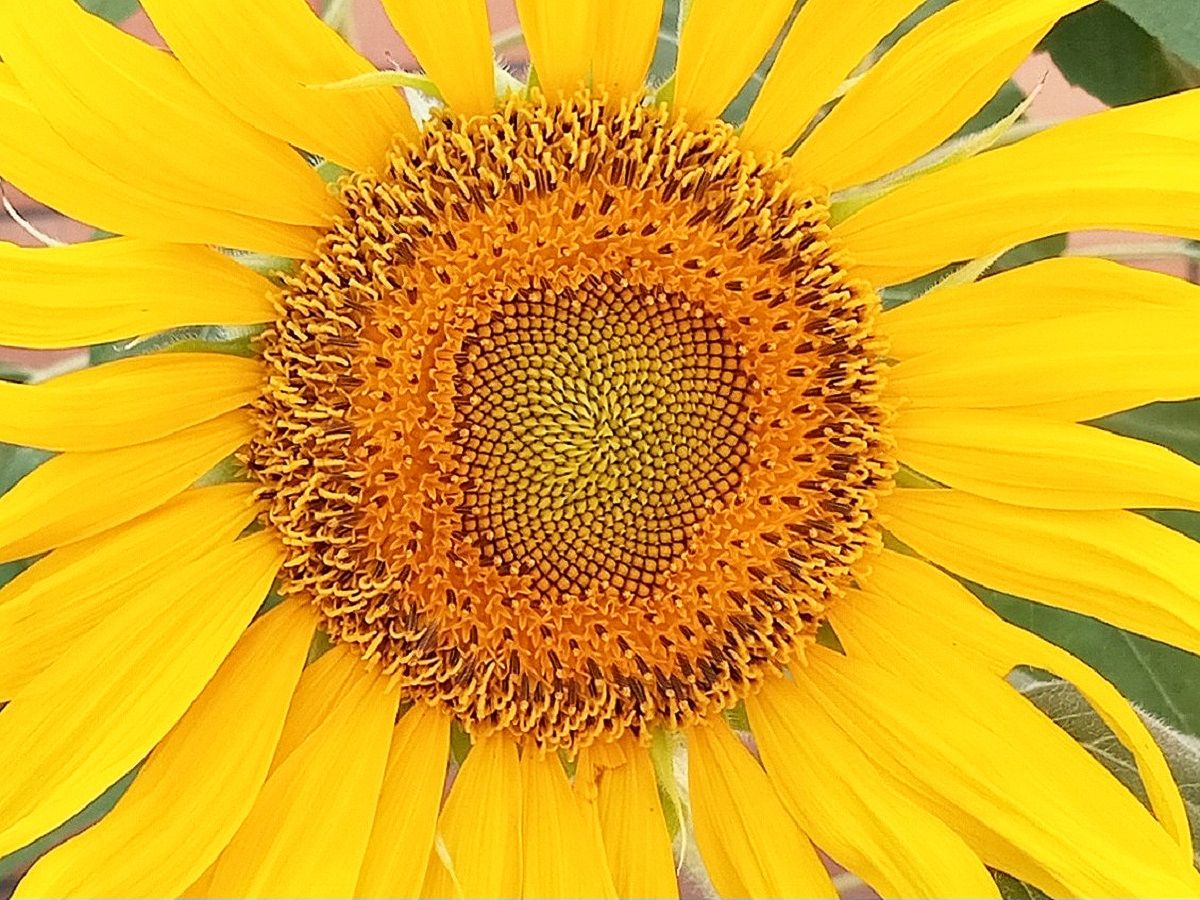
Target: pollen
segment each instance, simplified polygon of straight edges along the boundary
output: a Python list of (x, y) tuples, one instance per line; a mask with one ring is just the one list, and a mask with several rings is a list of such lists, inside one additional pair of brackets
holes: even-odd
[(879, 301), (830, 240), (826, 197), (806, 187), (786, 161), (754, 158), (727, 125), (689, 126), (662, 106), (584, 91), (552, 101), (538, 94), (509, 98), (494, 114), (467, 118), (436, 112), (415, 143), (397, 143), (382, 171), (348, 175), (338, 186), (344, 213), (278, 293), (277, 320), (262, 336), (268, 374), (247, 459), (268, 521), (289, 548), (281, 589), (316, 605), (332, 640), (351, 644), (410, 701), (441, 705), (471, 733), (509, 732), (537, 747), (574, 751), (595, 741), (685, 725), (729, 707), (804, 651), (828, 608), (851, 583), (851, 567), (879, 540), (872, 510), (895, 469), (879, 381), (884, 349), (874, 334)]

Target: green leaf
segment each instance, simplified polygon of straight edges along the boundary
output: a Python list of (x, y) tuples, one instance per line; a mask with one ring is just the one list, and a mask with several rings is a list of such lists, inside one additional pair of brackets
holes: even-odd
[(142, 338), (130, 339), (95, 345), (89, 348), (89, 365), (96, 365), (124, 358), (158, 352), (218, 352), (250, 358), (256, 355), (255, 340), (258, 329), (238, 327), (210, 326), (186, 326)]
[(1124, 105), (1164, 95), (1194, 86), (1195, 80), (1178, 61), (1169, 57), (1162, 45), (1127, 14), (1107, 3), (1099, 3), (1080, 10), (1062, 19), (1042, 44), (1068, 80), (1109, 105)]
[(1154, 404), (1104, 418), (1095, 423), (1106, 429), (1126, 436), (1140, 438), (1165, 446), (1200, 464), (1200, 399), (1179, 402)]
[(1194, 66), (1200, 66), (1200, 4), (1193, 0), (1109, 0), (1112, 4), (1120, 9), (1140, 25), (1143, 29), (1156, 38), (1170, 51)]
[[(986, 272), (992, 274), (1020, 266), (1034, 261), (1061, 255), (1067, 245), (1067, 235), (1054, 235), (1017, 246), (1003, 254)], [(881, 290), (881, 300), (885, 309), (890, 309), (920, 297), (952, 275), (960, 267), (950, 266), (903, 284), (890, 286)]]
[(997, 885), (1001, 897), (1007, 900), (1049, 900), (1048, 896), (1034, 887), (1023, 882), (1004, 872), (994, 869), (988, 869)]
[(109, 812), (128, 788), (141, 764), (134, 768), (78, 813), (53, 831), (23, 848), (0, 859), (0, 896), (9, 896), (14, 885), (38, 859), (59, 844), (88, 828)]
[[(51, 456), (52, 454), (42, 450), (0, 443), (0, 495), (11, 489), (14, 484)], [(31, 563), (27, 559), (0, 564), (0, 586), (6, 584), (14, 578)]]
[(649, 84), (661, 84), (672, 76), (676, 66), (678, 52), (678, 30), (680, 6), (679, 0), (665, 0), (659, 33), (648, 76)]
[(1026, 99), (1026, 95), (1014, 81), (1009, 80), (999, 90), (994, 97), (969, 120), (962, 127), (952, 139), (963, 137), (983, 131), (995, 125), (1011, 114)]
[(890, 49), (902, 37), (927, 18), (948, 6), (954, 0), (926, 0), (908, 16), (882, 41), (878, 50), (879, 55)]
[(89, 11), (113, 23), (121, 23), (138, 10), (138, 0), (80, 0), (81, 5)]

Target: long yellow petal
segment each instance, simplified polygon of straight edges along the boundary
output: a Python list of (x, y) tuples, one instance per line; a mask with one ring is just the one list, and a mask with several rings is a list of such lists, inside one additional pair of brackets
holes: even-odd
[(233, 647), (263, 599), (284, 557), (283, 550), (267, 531), (211, 552), (196, 562), (163, 574), (157, 581), (127, 595), (122, 605), (21, 690), (0, 713), (0, 763), (6, 776), (0, 784), (0, 855), (20, 847), (67, 819), (134, 766), (175, 725)]
[(591, 0), (591, 4), (597, 8), (595, 42), (592, 60), (592, 80), (595, 88), (604, 89), (617, 96), (633, 94), (641, 88), (650, 66), (658, 36), (663, 10), (663, 0)]
[(1144, 311), (1173, 310), (1184, 312), (1200, 308), (1200, 286), (1169, 275), (1129, 267), (1107, 260), (1082, 257), (1056, 257), (1013, 269), (968, 284), (937, 288), (915, 301), (888, 310), (880, 317), (880, 329), (888, 336), (890, 356), (902, 360), (976, 339), (980, 334), (1005, 327), (1035, 323), (1049, 319), (1098, 312), (1123, 313), (1134, 319)]
[(450, 108), (463, 115), (481, 115), (491, 112), (496, 102), (494, 58), (486, 0), (384, 0), (384, 7), (399, 33), (426, 73), (435, 83)]
[(329, 717), (338, 698), (347, 690), (349, 681), (364, 664), (349, 644), (337, 644), (304, 669), (293, 698), (270, 767), (272, 773)]
[(862, 77), (793, 154), (798, 170), (832, 190), (872, 181), (911, 162), (949, 138), (990, 99), (1059, 19), (1094, 0), (1033, 0), (998, 4), (993, 0), (959, 0), (920, 23)]
[(742, 132), (741, 143), (756, 151), (783, 152), (796, 141), (817, 112), (835, 93), (842, 82), (881, 40), (920, 4), (920, 0), (878, 0), (868, 3), (847, 3), (843, 0), (808, 0), (800, 8), (752, 107)]
[(380, 797), (362, 867), (354, 893), (355, 897), (416, 897), (422, 885), (432, 849), (449, 756), (449, 720), (445, 713), (433, 707), (416, 705), (402, 717), (393, 734)]
[(312, 611), (291, 601), (276, 608), (251, 625), (186, 714), (154, 750), (125, 795), (99, 823), (42, 858), (18, 886), (17, 897), (173, 897), (188, 887), (217, 857), (244, 820), (266, 776), (267, 766), (312, 636), (315, 621)]
[(389, 146), (397, 136), (416, 137), (416, 127), (403, 97), (393, 89), (356, 91), (320, 90), (308, 86), (337, 82), (377, 70), (320, 20), (304, 0), (262, 0), (248, 5), (234, 0), (206, 0), (202, 3), (182, 3), (177, 0), (148, 0), (142, 5), (185, 69), (208, 93), (253, 128), (355, 170), (381, 168)]
[(571, 92), (588, 81), (591, 73), (591, 58), (596, 37), (598, 4), (591, 2), (563, 2), (559, 0), (516, 0), (517, 9), (533, 65), (540, 83), (547, 92)]
[(793, 0), (762, 0), (752, 4), (734, 3), (727, 0), (692, 0), (680, 36), (674, 103), (691, 124), (701, 125), (718, 117), (748, 81), (778, 37), (794, 6)]
[(24, 558), (92, 536), (151, 511), (195, 483), (197, 479), (247, 441), (253, 433), (253, 425), (244, 411), (235, 411), (155, 441), (107, 451), (62, 454), (48, 460), (0, 496), (0, 562)]
[(952, 829), (894, 788), (822, 707), (807, 703), (801, 691), (786, 678), (772, 678), (765, 682), (760, 692), (746, 700), (752, 732), (770, 779), (790, 813), (825, 851), (887, 897), (997, 897), (996, 886), (985, 866)]
[(522, 840), (524, 855), (522, 897), (538, 898), (617, 897), (599, 833), (588, 822), (585, 814), (590, 808), (579, 803), (572, 790), (557, 754), (540, 755), (535, 751), (527, 751), (521, 761), (523, 800)]
[(522, 845), (522, 773), (515, 744), (510, 737), (500, 734), (477, 740), (458, 772), (438, 822), (437, 833), (438, 846), (430, 862), (421, 896), (429, 898), (460, 897), (521, 897), (523, 852)]
[(1028, 240), (1070, 230), (1109, 228), (1164, 233), (1200, 239), (1200, 219), (1193, 214), (1200, 201), (1200, 138), (1194, 125), (1200, 114), (1200, 89), (1076, 119), (1004, 148), (997, 149), (909, 181), (834, 227), (834, 236), (857, 260), (856, 273), (879, 286), (902, 282), (955, 261), (980, 258)]
[(1115, 435), (1098, 428), (995, 410), (953, 409), (913, 409), (900, 412), (892, 425), (900, 461), (943, 484), (1006, 503), (1050, 509), (1200, 508), (1200, 467), (1159, 445)]
[(75, 641), (87, 634), (123, 605), (126, 598), (172, 571), (233, 540), (257, 514), (251, 503), (252, 487), (247, 484), (229, 484), (189, 490), (155, 510), (127, 524), (53, 552), (0, 588), (0, 699), (12, 699), (29, 681), (70, 651)]
[(176, 60), (87, 12), (72, 0), (42, 0), (35, 15), (14, 4), (0, 4), (0, 55), (38, 110), (76, 151), (117, 180), (142, 184), (169, 200), (296, 225), (324, 225), (337, 211), (337, 202), (317, 173), (284, 142), (271, 138), (233, 116), (198, 85)]
[(649, 752), (630, 739), (615, 744), (590, 746), (581, 752), (575, 778), (575, 789), (587, 803), (594, 803), (609, 864), (617, 894), (622, 897), (678, 898), (679, 890), (670, 835), (668, 831)]
[[(119, 179), (81, 153), (53, 128), (22, 87), (11, 76), (7, 65), (0, 63), (0, 117), (6, 125), (0, 132), (0, 176), (27, 193), (68, 216), (115, 233), (193, 244), (212, 244), (292, 257), (307, 257), (313, 253), (319, 232), (314, 228), (264, 220), (195, 203), (180, 202), (157, 192), (138, 178)], [(136, 160), (136, 147), (128, 151)]]
[(920, 407), (1008, 408), (1077, 422), (1159, 400), (1179, 400), (1200, 396), (1200, 343), (1193, 339), (1200, 331), (1200, 308), (1188, 310), (1146, 309), (1137, 314), (1104, 312), (1058, 318), (988, 332), (902, 362), (891, 369), (886, 390), (902, 405)]
[(896, 537), (932, 561), (964, 577), (1002, 591), (1078, 612), (1196, 653), (1200, 651), (1200, 544), (1173, 530), (1138, 515), (1122, 511), (1060, 511), (1011, 506), (949, 490), (902, 489), (879, 503), (885, 525)]
[(718, 892), (725, 897), (837, 897), (826, 871), (811, 844), (784, 807), (763, 770), (722, 720), (689, 729), (689, 789), (696, 838), (707, 870)]
[(1001, 620), (958, 582), (924, 561), (886, 550), (872, 560), (870, 575), (861, 579), (869, 595), (857, 595), (838, 612), (838, 622), (851, 631), (866, 617), (876, 629), (882, 628), (896, 634), (923, 627), (946, 644), (974, 655), (1000, 678), (1005, 678), (1018, 665), (1032, 665), (1073, 682), (1133, 755), (1156, 817), (1175, 839), (1185, 860), (1192, 855), (1191, 829), (1180, 793), (1162, 751), (1135, 710), (1108, 681), (1066, 651)]
[(398, 692), (386, 690), (386, 680), (369, 671), (362, 661), (347, 657), (346, 664), (355, 668), (344, 693), (337, 698), (328, 718), (269, 776), (244, 822), (220, 857), (207, 890), (217, 897), (351, 897), (366, 849), (378, 800), (398, 703)]
[(822, 708), (893, 782), (912, 799), (949, 824), (985, 862), (1057, 896), (1190, 896), (1200, 890), (1200, 878), (1178, 846), (1135, 797), (1083, 748), (993, 673), (971, 663), (964, 655), (919, 632), (903, 638), (855, 633), (858, 643), (844, 656), (819, 647), (810, 651), (808, 664), (794, 675), (804, 703)]
[(225, 255), (208, 248), (125, 238), (119, 238), (59, 247), (31, 249), (0, 242), (0, 275), (5, 281), (5, 298), (0, 310), (0, 343), (37, 349), (74, 347), (142, 335), (186, 325), (246, 325), (273, 320), (269, 281)]
[(259, 361), (217, 353), (160, 353), (123, 359), (63, 375), (36, 386), (0, 382), (0, 441), (60, 451), (88, 452), (124, 447), (161, 438), (216, 417), (250, 402), (260, 391), (263, 374)]

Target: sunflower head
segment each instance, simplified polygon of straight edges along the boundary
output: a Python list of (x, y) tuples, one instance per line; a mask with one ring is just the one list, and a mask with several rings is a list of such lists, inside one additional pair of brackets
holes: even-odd
[(744, 151), (729, 125), (690, 126), (663, 105), (582, 90), (552, 100), (535, 89), (487, 115), (436, 114), (416, 144), (398, 143), (379, 173), (348, 175), (338, 187), (344, 211), (277, 300), (279, 318), (261, 340), (270, 371), (247, 461), (289, 550), (284, 589), (316, 603), (333, 638), (353, 644), (409, 695), (441, 703), (471, 730), (504, 729), (543, 745), (576, 749), (594, 740), (692, 722), (736, 702), (768, 669), (779, 670), (814, 636), (824, 610), (848, 584), (850, 568), (876, 539), (871, 513), (893, 470), (879, 385), (878, 301), (868, 285), (851, 277), (829, 233), (826, 197), (797, 181), (788, 163)]
[[(1071, 610), (1200, 652), (1200, 544), (1136, 511), (1200, 507), (1200, 467), (1161, 447), (1097, 427), (1121, 409), (1200, 396), (1200, 286), (1104, 261), (1063, 257), (985, 276), (1005, 249), (1061, 230), (1122, 226), (1200, 239), (1200, 90), (1129, 106), (996, 146), (1014, 119), (944, 147), (1077, 0), (956, 0), (914, 26), (918, 0), (690, 0), (666, 16), (659, 0), (516, 0), (531, 63), (523, 80), (497, 65), (484, 0), (383, 0), (424, 74), (378, 71), (299, 0), (140, 0), (171, 52), (157, 51), (64, 0), (0, 4), (0, 177), (116, 238), (35, 250), (0, 245), (0, 344), (57, 349), (166, 332), (132, 355), (33, 385), (0, 382), (0, 440), (55, 453), (0, 498), (0, 560), (32, 563), (0, 593), (0, 856), (29, 844), (135, 773), (113, 812), (39, 861), (17, 887), (19, 896), (678, 896), (680, 864), (698, 864), (722, 896), (832, 896), (831, 858), (887, 896), (997, 896), (997, 871), (1059, 896), (1198, 896), (1189, 812), (1145, 721), (1101, 675), (1065, 651), (996, 617), (962, 581)], [(1019, 665), (1068, 678), (1098, 714), (1137, 766), (1138, 797), (1013, 688)], [(959, 269), (913, 301), (881, 310), (880, 292), (954, 264)], [(214, 323), (254, 329), (253, 343), (178, 345)], [(675, 70), (648, 77), (661, 27)], [(741, 125), (724, 120), (738, 91), (755, 96)]]

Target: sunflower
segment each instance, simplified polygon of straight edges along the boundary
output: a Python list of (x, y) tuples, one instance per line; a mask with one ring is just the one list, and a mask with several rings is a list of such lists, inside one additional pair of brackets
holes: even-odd
[[(1200, 546), (1129, 509), (1200, 508), (1200, 470), (1163, 448), (1080, 424), (1118, 410), (1200, 394), (1200, 288), (1101, 259), (1053, 259), (974, 279), (1001, 250), (1052, 233), (1105, 226), (1200, 238), (1200, 91), (1100, 113), (992, 149), (930, 156), (991, 96), (1054, 23), (1087, 0), (959, 0), (915, 27), (844, 92), (838, 87), (917, 1), (691, 2), (669, 82), (645, 86), (663, 7), (652, 0), (518, 0), (532, 63), (528, 84), (495, 67), (484, 3), (389, 0), (384, 6), (421, 65), (432, 106), (424, 115), (298, 0), (142, 0), (171, 55), (143, 44), (66, 0), (0, 4), (0, 176), (65, 214), (119, 236), (73, 246), (1, 250), (0, 343), (36, 348), (80, 346), (199, 325), (258, 327), (246, 353), (205, 346), (133, 355), (32, 385), (0, 383), (0, 440), (55, 452), (0, 500), (2, 559), (38, 558), (0, 594), (0, 856), (50, 831), (135, 767), (133, 785), (100, 823), (42, 857), (18, 886), (18, 896), (676, 896), (674, 841), (693, 836), (712, 884), (724, 896), (832, 896), (818, 848), (886, 895), (995, 896), (994, 868), (1059, 896), (1200, 894), (1185, 808), (1160, 750), (1117, 690), (1070, 654), (992, 615), (958, 578), (1082, 613), (1195, 652), (1200, 650)], [(1071, 680), (1133, 753), (1149, 802), (1140, 801), (1005, 680), (1022, 664)], [(976, 259), (922, 298), (883, 312), (880, 289)], [(719, 117), (777, 40), (778, 54), (741, 128)]]

